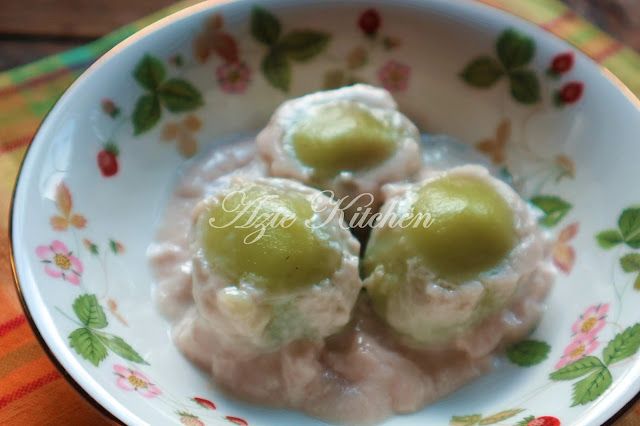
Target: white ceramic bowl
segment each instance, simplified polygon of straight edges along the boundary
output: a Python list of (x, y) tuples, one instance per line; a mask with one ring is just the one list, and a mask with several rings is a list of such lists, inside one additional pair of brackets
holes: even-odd
[(169, 17), (134, 35), (98, 61), (70, 88), (47, 117), (30, 148), (18, 180), (13, 207), (11, 235), (16, 279), (31, 321), (52, 356), (78, 388), (116, 418), (128, 424), (199, 424), (300, 425), (321, 423), (296, 412), (254, 406), (223, 396), (171, 343), (167, 324), (151, 303), (152, 276), (144, 254), (153, 233), (154, 221), (177, 169), (187, 156), (219, 142), (227, 134), (259, 130), (280, 101), (328, 86), (364, 81), (390, 88), (404, 112), (426, 132), (447, 133), (477, 147), (515, 177), (522, 194), (547, 212), (543, 223), (557, 235), (553, 258), (561, 271), (549, 299), (548, 311), (528, 343), (515, 347), (495, 372), (416, 414), (389, 418), (388, 425), (477, 424), (514, 424), (542, 417), (536, 424), (602, 424), (623, 410), (639, 391), (640, 299), (640, 223), (639, 194), (640, 114), (638, 103), (603, 69), (565, 43), (528, 22), (471, 1), (429, 0), (299, 2), (294, 0), (264, 2), (261, 9), (243, 0), (230, 3), (203, 3)]

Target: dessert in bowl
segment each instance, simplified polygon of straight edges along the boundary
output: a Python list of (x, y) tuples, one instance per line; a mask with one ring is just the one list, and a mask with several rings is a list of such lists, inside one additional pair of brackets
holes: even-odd
[[(154, 25), (101, 60), (67, 92), (45, 121), (27, 156), (17, 186), (13, 212), (12, 239), (17, 280), (32, 320), (55, 359), (90, 397), (124, 423), (318, 424), (317, 418), (353, 423), (387, 422), (394, 424), (529, 422), (542, 417), (563, 423), (602, 424), (636, 395), (637, 316), (634, 312), (638, 211), (633, 193), (622, 189), (637, 177), (633, 163), (639, 108), (597, 65), (536, 27), (480, 4), (429, 2), (299, 4), (294, 2), (202, 4)], [(256, 247), (238, 242), (251, 232), (209, 225), (226, 217), (219, 204), (237, 189), (251, 197), (278, 196), (262, 209), (326, 223), (325, 227), (268, 228)], [(371, 192), (372, 213), (430, 213), (434, 222), (426, 229), (373, 226), (368, 240), (347, 228), (365, 205), (353, 204), (343, 217), (322, 218), (313, 208), (318, 201), (327, 214), (343, 195), (351, 197)], [(339, 86), (370, 93), (375, 100), (324, 92), (300, 107), (300, 96)], [(569, 67), (554, 68), (558, 55), (568, 60)], [(462, 204), (479, 207), (461, 213), (454, 207)], [(282, 375), (283, 365), (295, 374)]]
[[(393, 414), (412, 413), (444, 397), (471, 380), (489, 372), (497, 354), (526, 337), (538, 321), (556, 272), (551, 259), (552, 238), (540, 228), (537, 211), (484, 166), (465, 164), (436, 172), (428, 162), (435, 149), (427, 134), (423, 147), (415, 125), (398, 112), (389, 92), (373, 86), (360, 84), (294, 98), (281, 105), (254, 142), (241, 141), (198, 158), (177, 179), (159, 220), (157, 237), (147, 250), (158, 288), (157, 305), (172, 321), (172, 339), (185, 356), (212, 376), (214, 382), (233, 396), (264, 405), (299, 409), (323, 420), (347, 424), (374, 424)], [(175, 217), (190, 218), (177, 225)]]

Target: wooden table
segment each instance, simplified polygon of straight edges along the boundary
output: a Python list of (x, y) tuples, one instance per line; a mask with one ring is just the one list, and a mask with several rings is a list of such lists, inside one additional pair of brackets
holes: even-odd
[[(0, 71), (26, 63), (42, 57), (78, 46), (100, 37), (121, 26), (171, 4), (176, 0), (0, 0)], [(564, 0), (578, 12), (616, 37), (640, 51), (640, 0)]]
[(169, 5), (177, 0), (0, 0), (0, 71), (30, 62), (39, 58), (73, 48), (90, 42), (122, 26)]

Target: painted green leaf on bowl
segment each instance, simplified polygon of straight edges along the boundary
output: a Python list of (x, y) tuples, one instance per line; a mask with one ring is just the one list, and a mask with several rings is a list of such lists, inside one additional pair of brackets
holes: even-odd
[(551, 348), (550, 345), (545, 342), (533, 340), (526, 340), (520, 342), (509, 348), (506, 352), (508, 359), (512, 362), (520, 366), (526, 367), (538, 364), (546, 359)]

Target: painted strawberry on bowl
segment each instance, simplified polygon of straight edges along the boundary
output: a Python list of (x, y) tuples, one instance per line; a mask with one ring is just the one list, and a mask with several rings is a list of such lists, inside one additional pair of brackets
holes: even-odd
[(118, 160), (119, 150), (117, 146), (113, 143), (108, 143), (104, 145), (103, 149), (98, 152), (97, 157), (97, 161), (98, 167), (102, 176), (106, 177), (110, 177), (114, 176), (118, 173), (119, 167)]
[(547, 416), (535, 417), (531, 416), (518, 423), (518, 426), (560, 426), (561, 422), (556, 418), (551, 416)]

